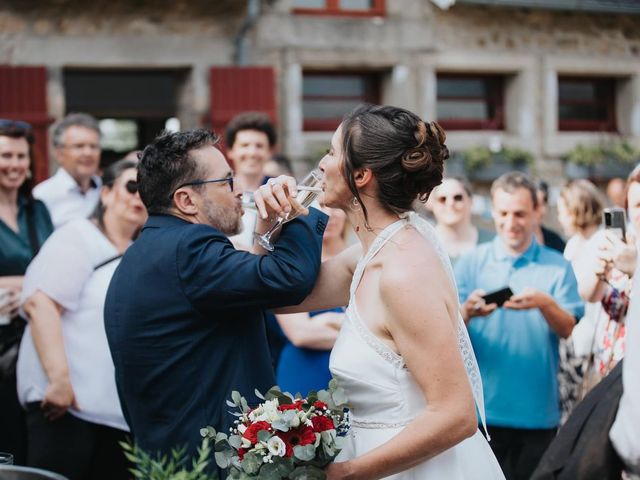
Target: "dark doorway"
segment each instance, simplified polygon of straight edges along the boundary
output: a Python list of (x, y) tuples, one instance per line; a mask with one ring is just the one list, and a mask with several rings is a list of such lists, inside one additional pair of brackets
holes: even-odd
[(66, 69), (64, 73), (64, 81), (67, 112), (85, 112), (94, 115), (100, 122), (103, 139), (102, 167), (106, 166), (130, 152), (144, 148), (164, 128), (179, 129), (178, 115), (178, 95), (186, 76), (187, 70), (132, 70), (128, 69), (106, 70)]

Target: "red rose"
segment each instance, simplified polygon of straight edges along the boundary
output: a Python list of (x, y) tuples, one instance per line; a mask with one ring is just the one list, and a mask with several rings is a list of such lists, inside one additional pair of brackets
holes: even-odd
[(289, 457), (293, 456), (293, 448), (297, 445), (305, 446), (304, 445), (314, 444), (316, 439), (315, 434), (312, 428), (305, 425), (302, 425), (296, 429), (292, 429), (287, 432), (276, 431), (276, 435), (282, 439), (286, 446), (286, 452), (285, 456)]
[(243, 434), (242, 436), (248, 440), (253, 444), (257, 443), (258, 439), (257, 436), (259, 431), (265, 430), (267, 431), (271, 431), (271, 427), (269, 423), (265, 421), (259, 421), (250, 425)]
[(317, 400), (313, 404), (316, 409), (323, 409), (328, 408), (328, 405), (325, 403), (321, 401)]
[(244, 457), (248, 450), (244, 448), (239, 448), (238, 451), (238, 456), (240, 461), (242, 461)]
[(318, 433), (329, 430), (334, 429), (335, 427), (333, 420), (325, 416), (320, 415), (314, 417), (311, 419), (313, 426), (313, 430)]
[(303, 408), (303, 403), (304, 401), (300, 399), (293, 401), (295, 402), (291, 404), (287, 404), (279, 405), (278, 410), (282, 411), (291, 410), (302, 410)]

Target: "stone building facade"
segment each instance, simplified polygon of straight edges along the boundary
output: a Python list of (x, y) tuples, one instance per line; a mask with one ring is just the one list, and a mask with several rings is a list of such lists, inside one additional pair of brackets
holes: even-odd
[[(302, 2), (298, 0), (226, 1), (183, 0), (151, 2), (55, 0), (32, 2), (6, 0), (0, 3), (0, 65), (47, 67), (47, 108), (50, 118), (58, 118), (69, 110), (69, 77), (84, 72), (162, 71), (175, 73), (174, 115), (184, 128), (210, 124), (217, 102), (209, 80), (213, 67), (232, 66), (239, 57), (249, 65), (273, 68), (275, 113), (281, 135), (280, 149), (296, 161), (300, 172), (328, 145), (336, 112), (361, 98), (406, 107), (428, 119), (438, 119), (447, 103), (450, 113), (458, 111), (469, 98), (445, 98), (441, 93), (448, 81), (473, 80), (466, 86), (497, 84), (498, 104), (499, 122), (456, 123), (447, 131), (451, 150), (485, 146), (497, 151), (503, 146), (523, 149), (534, 155), (534, 172), (557, 183), (566, 168), (559, 158), (578, 144), (594, 145), (620, 138), (640, 147), (640, 12), (613, 10), (594, 12), (573, 9), (527, 8), (527, 2), (488, 2), (460, 0), (445, 10), (430, 0), (377, 0), (354, 3), (373, 6), (370, 14), (300, 10), (306, 5), (339, 4), (338, 0)], [(562, 112), (581, 111), (571, 101), (574, 85), (583, 86), (583, 79), (591, 89), (607, 88), (607, 102), (588, 106), (587, 117), (605, 108), (611, 117), (606, 125), (562, 126)], [(469, 103), (480, 117), (487, 116), (486, 96)], [(336, 96), (323, 91), (322, 79), (333, 78)], [(136, 116), (122, 107), (122, 113), (108, 112), (113, 118)], [(568, 91), (568, 104), (561, 98)], [(256, 16), (249, 15), (257, 5)]]

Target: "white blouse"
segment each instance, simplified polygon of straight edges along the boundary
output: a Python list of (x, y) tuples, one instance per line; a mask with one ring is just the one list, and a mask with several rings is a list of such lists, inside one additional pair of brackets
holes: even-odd
[[(54, 232), (28, 267), (24, 280), (21, 303), (39, 290), (58, 303), (64, 308), (61, 318), (64, 348), (68, 363), (71, 382), (79, 408), (68, 410), (71, 414), (86, 421), (129, 431), (123, 416), (116, 388), (113, 362), (108, 345), (104, 325), (103, 312), (106, 293), (119, 259), (97, 269), (95, 267), (118, 254), (117, 250), (90, 220), (79, 219), (70, 222)], [(33, 342), (30, 325), (28, 325), (22, 340), (17, 368), (18, 396), (22, 404), (41, 401), (49, 384)]]

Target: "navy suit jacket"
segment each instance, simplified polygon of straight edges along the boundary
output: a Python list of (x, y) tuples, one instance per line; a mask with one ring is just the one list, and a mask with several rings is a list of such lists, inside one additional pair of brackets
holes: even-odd
[(189, 223), (173, 216), (151, 215), (135, 244), (128, 249), (114, 275), (107, 293), (104, 315), (107, 337), (114, 362), (118, 392), (125, 416), (137, 444), (149, 453), (168, 452), (174, 447), (186, 445), (191, 455), (201, 443), (200, 429), (210, 424), (220, 431), (227, 431), (233, 419), (225, 402), (235, 389), (245, 396), (250, 405), (259, 403), (253, 389), (265, 392), (275, 384), (265, 332), (263, 309), (300, 303), (310, 292), (319, 273), (322, 238), (328, 216), (312, 208), (309, 216), (286, 223), (271, 255), (259, 256), (235, 249), (225, 235), (211, 226)]

